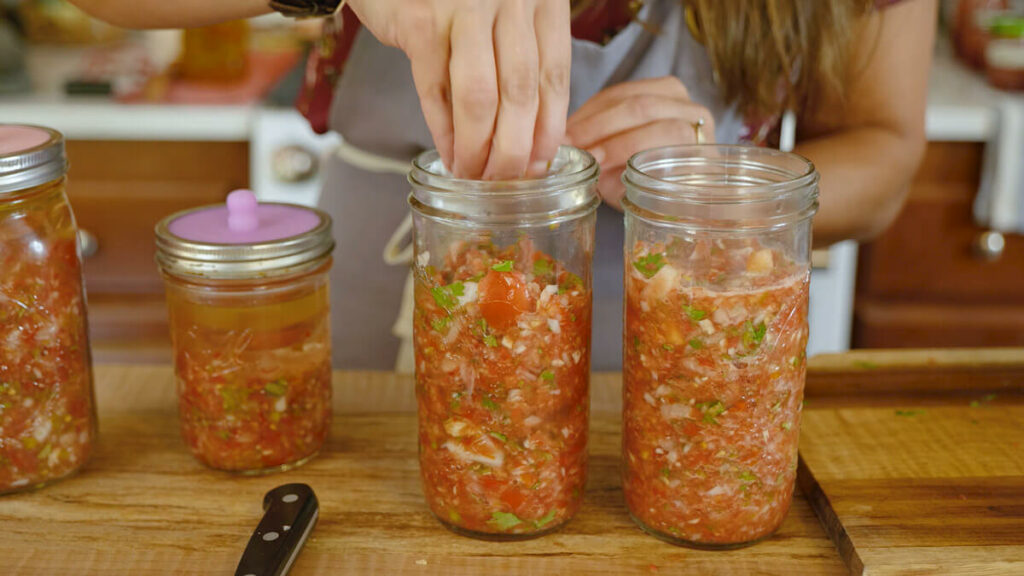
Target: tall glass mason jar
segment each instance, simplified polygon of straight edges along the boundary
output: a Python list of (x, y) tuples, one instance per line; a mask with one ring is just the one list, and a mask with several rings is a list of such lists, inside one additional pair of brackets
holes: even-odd
[(250, 191), (237, 191), (230, 194), (226, 205), (208, 206), (171, 215), (156, 226), (157, 261), (164, 278), (174, 356), (182, 436), (199, 461), (215, 469), (247, 474), (260, 474), (292, 469), (318, 454), (328, 434), (331, 417), (331, 362), (328, 277), (334, 243), (328, 214), (297, 205), (270, 203), (258, 204)]
[(416, 158), (410, 176), (414, 222), (414, 340), (419, 421), (420, 467), (428, 506), (443, 525), (461, 534), (488, 539), (525, 539), (553, 531), (569, 520), (580, 507), (586, 476), (589, 405), (589, 378), (591, 323), (591, 268), (596, 210), (600, 202), (596, 193), (597, 165), (587, 152), (562, 146), (546, 177), (516, 181), (492, 182), (454, 179), (445, 170), (435, 150)]
[(34, 126), (0, 125), (0, 494), (39, 487), (77, 472), (90, 458), (97, 429), (81, 261), (75, 221), (65, 190), (66, 164), (63, 135), (53, 130)]
[(623, 424), (624, 493), (631, 516), (646, 531), (672, 543), (711, 548), (739, 547), (769, 536), (780, 526), (790, 506), (796, 473), (798, 436), (806, 367), (807, 319), (812, 217), (817, 209), (817, 174), (812, 164), (802, 157), (769, 149), (739, 146), (677, 146), (644, 151), (632, 157), (623, 178), (626, 185), (625, 296)]

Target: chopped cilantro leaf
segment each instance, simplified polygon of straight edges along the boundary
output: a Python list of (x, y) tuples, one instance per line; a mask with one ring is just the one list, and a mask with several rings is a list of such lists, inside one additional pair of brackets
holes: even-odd
[(492, 518), (487, 523), (500, 530), (506, 531), (517, 526), (523, 522), (515, 514), (504, 512), (496, 511), (492, 513)]
[(499, 408), (498, 404), (494, 402), (494, 400), (487, 396), (484, 396), (481, 401), (481, 405), (488, 409), (496, 412)]
[(745, 471), (739, 475), (739, 479), (744, 482), (754, 482), (758, 480), (758, 477), (750, 471)]
[(534, 521), (535, 528), (542, 528), (549, 523), (554, 520), (556, 513), (554, 509), (552, 509), (541, 518)]
[(540, 377), (545, 380), (549, 381), (553, 381), (554, 379), (554, 373), (549, 370), (546, 370), (540, 374)]
[(666, 467), (660, 470), (660, 472), (661, 476), (665, 478), (669, 478), (671, 473), (671, 472), (670, 468)]
[(458, 297), (464, 294), (464, 285), (460, 282), (456, 282), (446, 286), (436, 286), (431, 289), (431, 293), (436, 303), (441, 307), (449, 311), (455, 308), (458, 304)]
[(491, 269), (495, 271), (502, 272), (511, 272), (513, 269), (513, 261), (509, 260), (505, 260), (493, 265), (492, 265)]
[(507, 442), (507, 436), (499, 432), (493, 431), (489, 431), (489, 435), (503, 442)]
[(703, 421), (706, 423), (717, 424), (717, 417), (725, 411), (725, 405), (719, 400), (716, 400), (697, 404), (697, 408), (703, 413)]
[(751, 321), (746, 321), (745, 330), (742, 339), (746, 348), (751, 349), (759, 346), (765, 337), (767, 328), (763, 321), (755, 325)]
[(690, 306), (684, 306), (684, 311), (691, 320), (695, 322), (702, 320), (707, 317), (707, 312)]
[(438, 332), (443, 332), (448, 325), (451, 317), (438, 317), (431, 320), (431, 325), (434, 330)]
[(689, 341), (689, 346), (694, 349), (698, 350), (702, 349), (704, 345), (702, 341), (696, 338), (694, 338)]
[(635, 269), (641, 273), (644, 277), (649, 278), (653, 277), (666, 263), (664, 253), (655, 253), (637, 259), (633, 264)]
[(787, 421), (788, 422), (785, 422), (780, 425), (782, 429), (787, 431), (791, 430), (792, 426), (792, 423)]
[(582, 285), (582, 281), (579, 276), (567, 272), (567, 277), (559, 286), (558, 294), (562, 294)]
[(666, 343), (662, 345), (662, 348), (667, 351), (673, 351), (674, 349), (674, 347), (670, 344)]
[(551, 263), (547, 260), (542, 258), (534, 261), (533, 268), (533, 274), (536, 276), (545, 276), (551, 273), (552, 271)]
[(498, 342), (495, 336), (491, 335), (492, 334), (488, 334), (484, 336), (483, 340), (486, 346), (493, 348), (498, 346)]
[(283, 379), (278, 380), (267, 383), (264, 388), (267, 394), (277, 397), (283, 396), (286, 393), (288, 385), (287, 381)]

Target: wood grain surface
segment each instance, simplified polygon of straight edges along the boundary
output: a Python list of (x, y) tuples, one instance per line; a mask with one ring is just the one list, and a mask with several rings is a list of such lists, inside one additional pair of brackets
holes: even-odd
[[(619, 417), (615, 413), (599, 412), (592, 417), (590, 479), (582, 512), (561, 531), (537, 540), (515, 543), (482, 543), (446, 532), (428, 513), (418, 475), (411, 379), (385, 374), (336, 374), (336, 415), (327, 447), (317, 459), (292, 473), (246, 479), (205, 469), (190, 456), (178, 435), (172, 374), (168, 367), (99, 367), (96, 372), (102, 435), (94, 458), (83, 474), (40, 491), (0, 498), (0, 574), (22, 576), (81, 575), (232, 574), (241, 552), (260, 516), (263, 493), (284, 482), (305, 482), (314, 487), (321, 502), (321, 519), (291, 573), (296, 576), (316, 574), (459, 575), (542, 574), (588, 575), (671, 574), (842, 574), (847, 571), (805, 499), (798, 497), (782, 528), (773, 538), (750, 548), (728, 552), (705, 552), (674, 547), (642, 534), (628, 519), (621, 494), (618, 469)], [(619, 378), (607, 375), (594, 378), (595, 396), (607, 395)]]
[[(996, 575), (1024, 574), (1024, 400), (1020, 378), (1015, 391), (1003, 389), (1002, 377), (968, 379), (972, 394), (954, 394), (948, 389), (928, 397), (875, 399), (871, 406), (814, 407), (815, 399), (805, 409), (802, 425), (800, 483), (853, 574), (944, 574)], [(884, 382), (889, 372), (880, 367), (871, 370), (874, 378)], [(922, 369), (916, 377), (927, 380), (929, 375)]]

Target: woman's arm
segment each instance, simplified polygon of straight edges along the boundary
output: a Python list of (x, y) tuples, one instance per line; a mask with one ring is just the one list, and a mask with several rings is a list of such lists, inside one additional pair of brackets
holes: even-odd
[(208, 25), (231, 20), (252, 17), (271, 12), (268, 0), (69, 0), (76, 6), (93, 16), (120, 27), (131, 28), (184, 28)]
[(926, 149), (924, 128), (928, 78), (932, 55), (937, 5), (936, 0), (907, 0), (870, 17), (860, 34), (854, 52), (855, 77), (846, 94), (846, 106), (825, 100), (814, 110), (805, 112), (799, 123), (800, 133), (795, 151), (811, 159), (821, 174), (820, 210), (814, 221), (815, 244), (820, 246), (851, 238), (861, 240), (868, 239), (886, 230), (901, 210), (911, 180)]

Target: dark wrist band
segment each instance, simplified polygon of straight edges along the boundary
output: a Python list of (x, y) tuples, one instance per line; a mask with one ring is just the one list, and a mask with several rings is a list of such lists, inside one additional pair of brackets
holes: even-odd
[(272, 9), (288, 17), (297, 18), (319, 17), (332, 15), (336, 12), (342, 0), (270, 0), (269, 4)]

